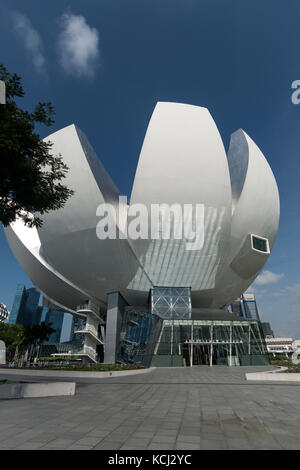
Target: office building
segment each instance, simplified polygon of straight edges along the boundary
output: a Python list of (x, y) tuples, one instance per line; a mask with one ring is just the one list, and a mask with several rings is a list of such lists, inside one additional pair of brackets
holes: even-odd
[(243, 294), (231, 304), (231, 309), (232, 313), (245, 319), (246, 320), (255, 320), (260, 321), (260, 319), (256, 301), (254, 294), (247, 292)]
[(261, 324), (264, 336), (266, 337), (264, 338), (274, 338), (275, 335), (274, 334), (273, 329), (272, 331), (270, 323), (266, 322), (261, 322)]
[(38, 307), (39, 300), (40, 298), (40, 294), (36, 288), (32, 288), (26, 289), (24, 285), (18, 283), (11, 312), (8, 320), (9, 324), (20, 324), (24, 326), (39, 323), (39, 317), (40, 313)]

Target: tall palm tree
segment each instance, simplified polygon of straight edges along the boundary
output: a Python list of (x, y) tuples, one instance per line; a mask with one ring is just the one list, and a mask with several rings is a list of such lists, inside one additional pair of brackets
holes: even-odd
[(22, 346), (26, 349), (25, 356), (25, 361), (27, 361), (29, 353), (29, 349), (32, 344), (35, 344), (38, 339), (38, 335), (39, 333), (38, 328), (37, 330), (38, 325), (28, 325), (24, 326), (24, 337)]
[(44, 321), (39, 324), (41, 325), (34, 325), (37, 327), (36, 330), (36, 338), (37, 351), (36, 358), (39, 358), (40, 348), (44, 341), (47, 341), (51, 335), (52, 334), (56, 332), (56, 330), (52, 328), (52, 322), (46, 324)]

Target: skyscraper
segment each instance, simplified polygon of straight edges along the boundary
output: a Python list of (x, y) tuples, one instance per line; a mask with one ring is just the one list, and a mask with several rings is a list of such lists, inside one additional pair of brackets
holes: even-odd
[(271, 327), (270, 323), (266, 322), (262, 322), (261, 324), (262, 328), (265, 338), (267, 338), (273, 337), (274, 339), (274, 333)]
[(64, 312), (58, 311), (57, 310), (45, 307), (41, 307), (42, 311), (40, 322), (44, 322), (43, 321), (47, 324), (51, 323), (51, 327), (55, 330), (55, 332), (51, 334), (48, 340), (43, 343), (45, 344), (50, 344), (59, 343), (61, 339), (62, 327), (63, 327), (64, 317), (65, 316)]
[(24, 285), (18, 283), (10, 316), (9, 317), (9, 324), (20, 324), (24, 326), (28, 325), (32, 325), (38, 322), (39, 311), (38, 306), (40, 295), (36, 288), (32, 288), (26, 289)]
[(240, 298), (234, 301), (231, 305), (231, 309), (234, 314), (243, 318), (247, 320), (255, 320), (260, 321), (259, 313), (258, 312), (257, 305), (255, 297), (253, 293), (245, 293), (240, 296)]

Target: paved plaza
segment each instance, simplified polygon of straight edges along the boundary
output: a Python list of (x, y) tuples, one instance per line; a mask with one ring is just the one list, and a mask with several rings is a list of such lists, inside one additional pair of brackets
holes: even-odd
[[(235, 367), (217, 366), (213, 367), (199, 366), (191, 368), (158, 368), (146, 374), (102, 379), (77, 379), (76, 395), (71, 397), (31, 398), (15, 400), (0, 400), (0, 449), (80, 449), (108, 450), (144, 449), (163, 450), (224, 449), (300, 449), (300, 385), (294, 383), (246, 382), (244, 373), (270, 370), (270, 367)], [(5, 371), (1, 370), (0, 379), (5, 377)], [(31, 380), (27, 377), (19, 377), (26, 382)], [(60, 380), (40, 378), (42, 381)], [(6, 376), (12, 381), (17, 377)]]

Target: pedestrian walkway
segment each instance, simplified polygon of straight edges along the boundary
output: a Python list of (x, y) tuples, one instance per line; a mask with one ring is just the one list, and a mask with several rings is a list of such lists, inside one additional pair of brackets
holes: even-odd
[[(165, 450), (220, 449), (300, 449), (300, 417), (299, 384), (250, 383), (245, 380), (245, 372), (268, 371), (271, 367), (235, 367), (217, 366), (212, 368), (200, 366), (191, 368), (158, 368), (147, 374), (133, 376), (98, 379), (80, 379), (77, 385), (76, 395), (72, 397), (61, 397), (0, 401), (0, 449), (142, 449)], [(5, 376), (4, 371), (0, 371), (0, 379)]]

